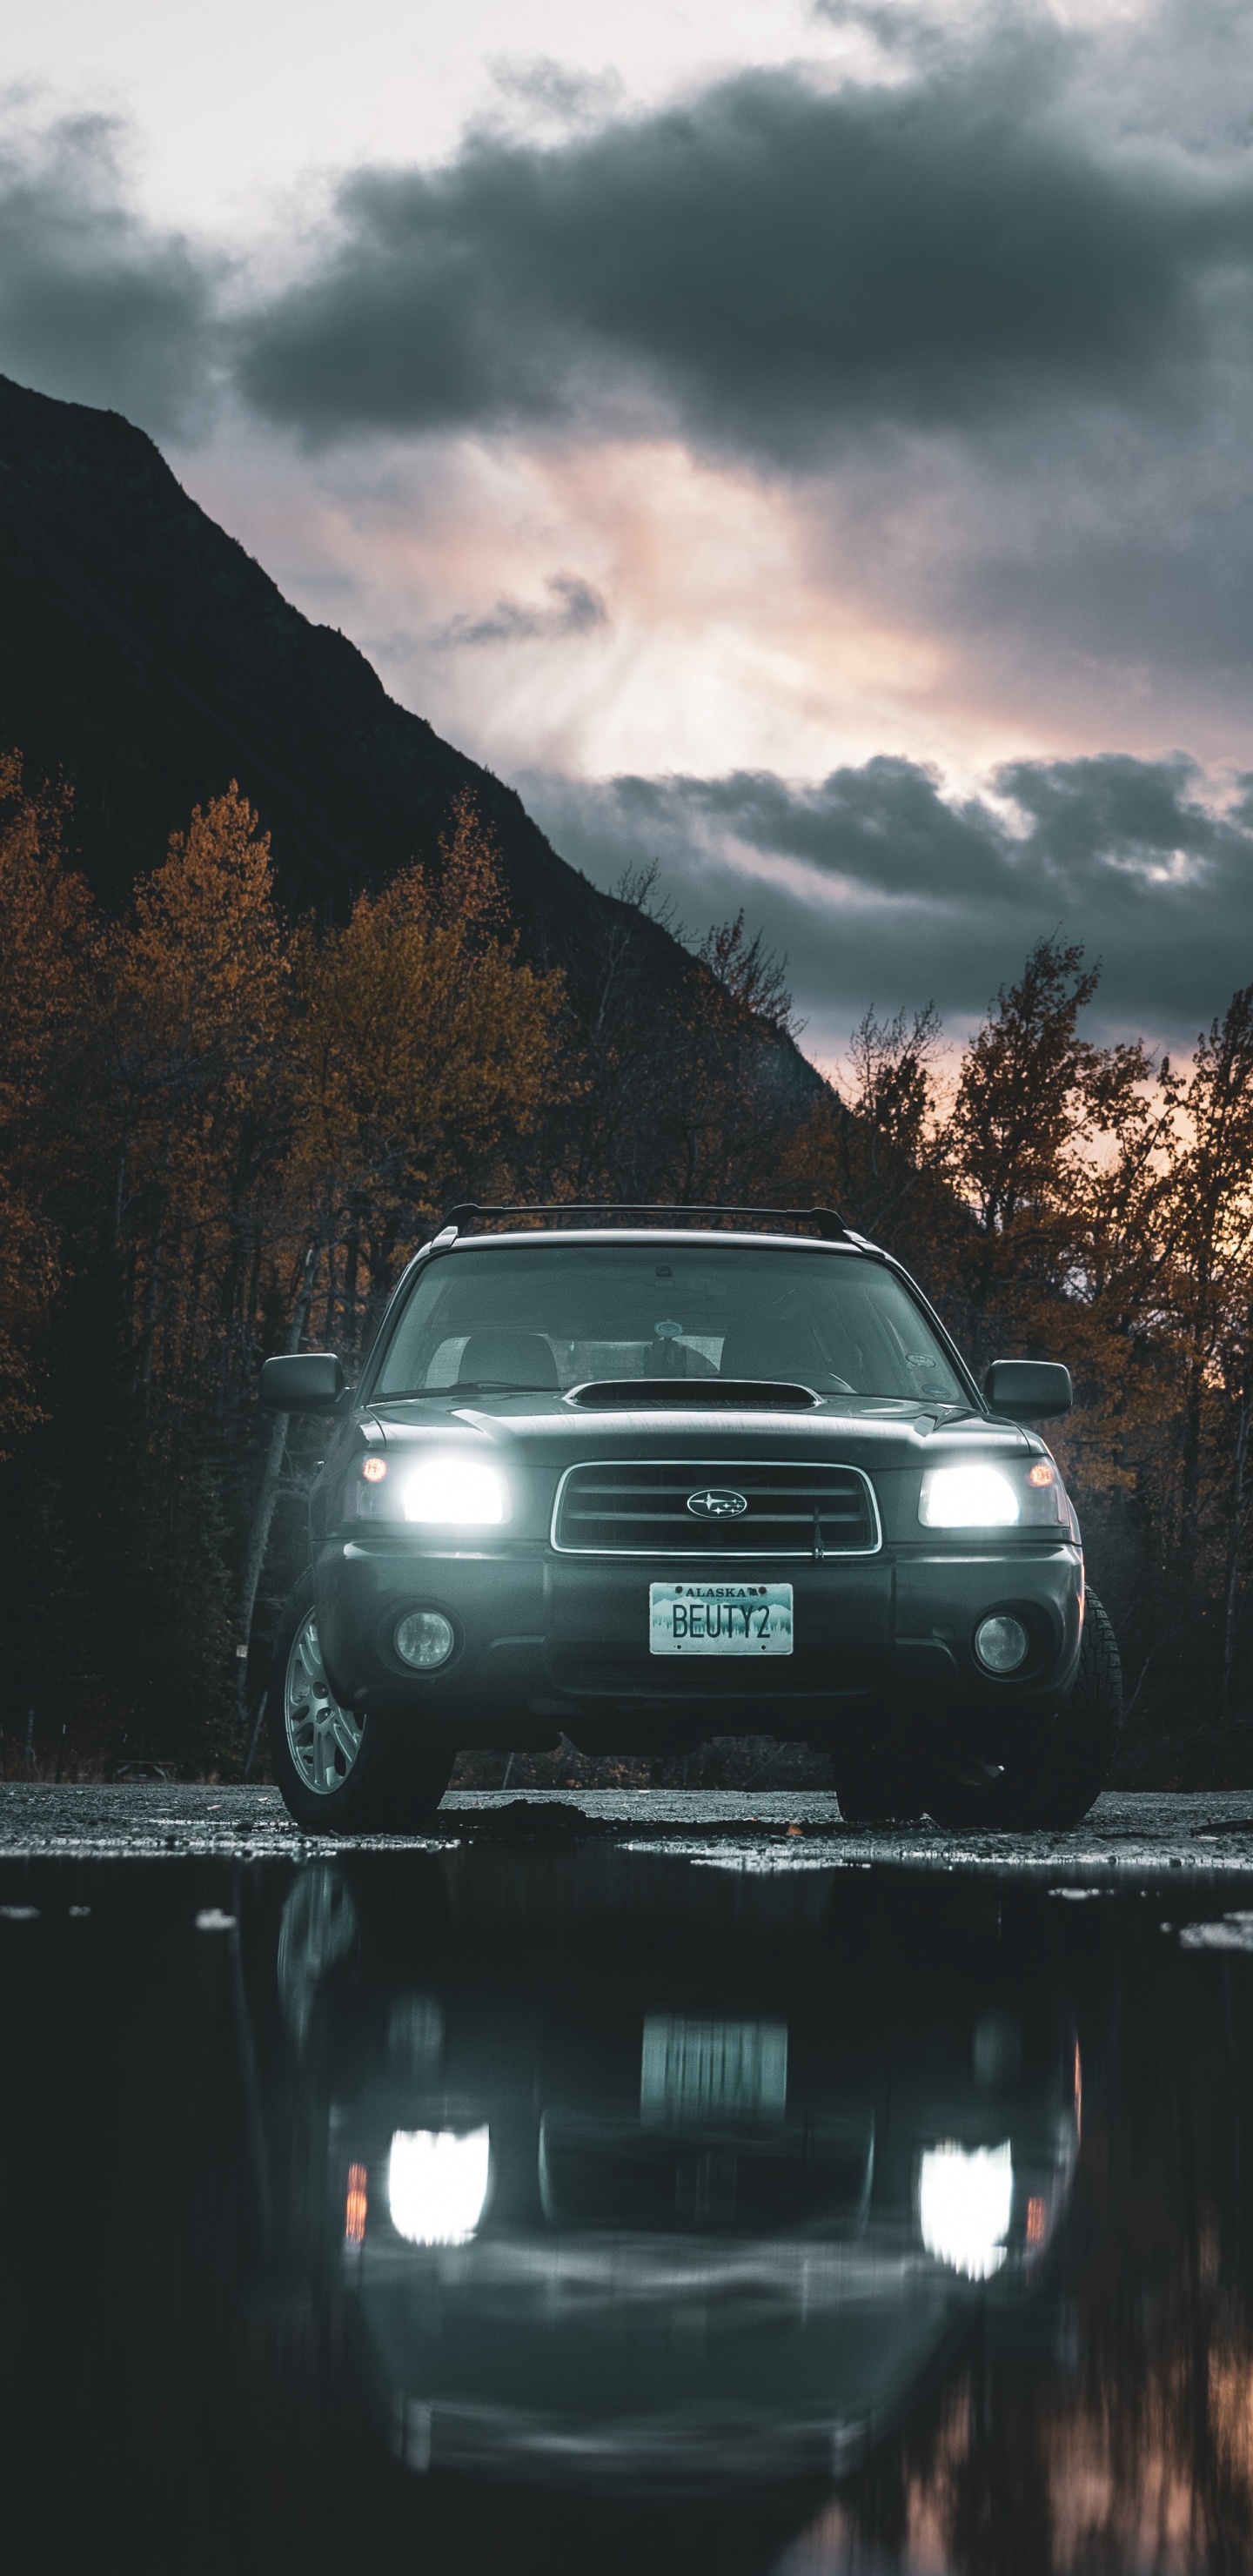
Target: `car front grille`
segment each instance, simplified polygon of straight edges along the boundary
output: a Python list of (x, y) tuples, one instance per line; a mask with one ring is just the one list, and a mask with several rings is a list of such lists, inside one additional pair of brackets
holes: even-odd
[(563, 1553), (710, 1558), (873, 1554), (881, 1543), (878, 1516), (870, 1480), (858, 1469), (846, 1466), (754, 1461), (748, 1464), (690, 1461), (625, 1461), (580, 1465), (568, 1471), (559, 1489), (552, 1531), (553, 1546)]

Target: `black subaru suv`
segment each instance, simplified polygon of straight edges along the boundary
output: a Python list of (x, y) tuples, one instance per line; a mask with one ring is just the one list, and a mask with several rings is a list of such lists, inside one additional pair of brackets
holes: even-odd
[(1085, 1585), (1080, 1529), (1057, 1467), (1031, 1423), (1070, 1408), (1069, 1373), (1053, 1363), (998, 1360), (981, 1392), (935, 1314), (899, 1263), (822, 1211), (459, 1208), (409, 1263), (352, 1392), (333, 1353), (290, 1354), (265, 1362), (260, 1393), (278, 1411), (331, 1414), (335, 1426), (311, 1498), (311, 1566), (289, 1602), (270, 1675), (268, 1713), (276, 1776), (294, 1818), (312, 1831), (421, 1830), (445, 1790), (458, 1747), (551, 1748), (563, 1733), (585, 1751), (679, 1752), (715, 1735), (771, 1735), (827, 1748), (846, 1817), (1027, 1828), (1077, 1823), (1105, 1783), (1122, 1709), (1118, 1657), (1108, 1619)]

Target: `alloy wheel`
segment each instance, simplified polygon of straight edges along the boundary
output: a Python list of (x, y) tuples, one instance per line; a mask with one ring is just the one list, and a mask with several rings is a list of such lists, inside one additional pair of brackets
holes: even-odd
[(314, 1611), (308, 1612), (296, 1633), (288, 1660), (284, 1694), (284, 1723), (287, 1744), (301, 1782), (315, 1793), (327, 1795), (342, 1787), (355, 1765), (362, 1741), (362, 1722), (341, 1707), (332, 1694), (323, 1665)]

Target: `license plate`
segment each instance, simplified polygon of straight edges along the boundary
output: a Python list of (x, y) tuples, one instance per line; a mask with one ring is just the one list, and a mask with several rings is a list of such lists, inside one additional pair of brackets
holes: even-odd
[(743, 1583), (690, 1582), (650, 1584), (650, 1653), (659, 1656), (782, 1656), (793, 1652), (793, 1589), (790, 1583)]

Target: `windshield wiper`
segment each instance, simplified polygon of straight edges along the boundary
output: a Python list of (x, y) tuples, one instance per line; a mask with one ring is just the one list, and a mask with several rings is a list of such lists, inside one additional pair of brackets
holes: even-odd
[(550, 1384), (534, 1381), (516, 1381), (494, 1378), (484, 1378), (470, 1381), (461, 1381), (447, 1389), (424, 1389), (424, 1393), (449, 1393), (454, 1395), (523, 1392), (538, 1392), (559, 1393), (559, 1389)]
[(560, 1394), (560, 1388), (547, 1383), (486, 1378), (434, 1386), (426, 1386), (391, 1392), (377, 1399), (381, 1403), (390, 1404), (419, 1400), (429, 1400), (498, 1393), (533, 1392)]

